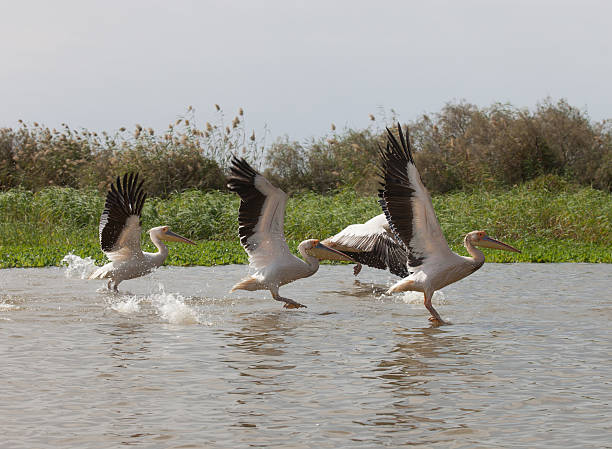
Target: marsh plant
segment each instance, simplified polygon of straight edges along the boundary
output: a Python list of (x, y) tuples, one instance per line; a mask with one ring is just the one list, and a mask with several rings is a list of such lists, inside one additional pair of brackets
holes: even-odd
[[(465, 233), (473, 229), (485, 229), (491, 234), (523, 250), (521, 254), (492, 251), (487, 254), (488, 261), (573, 262), (612, 262), (612, 199), (610, 193), (568, 182), (559, 176), (545, 175), (510, 189), (494, 189), (483, 191), (461, 191), (433, 196), (434, 207), (448, 241), (455, 251), (465, 254), (462, 242)], [(0, 267), (57, 265), (68, 252), (102, 261), (103, 257), (98, 240), (98, 225), (105, 196), (94, 190), (51, 187), (35, 192), (22, 189), (13, 189), (0, 193)], [(198, 242), (198, 246), (182, 248), (171, 252), (167, 263), (179, 265), (210, 265), (226, 263), (246, 263), (246, 256), (237, 238), (239, 198), (231, 193), (189, 190), (181, 193), (173, 193), (166, 198), (152, 198), (146, 202), (143, 211), (143, 230), (165, 223), (178, 233)], [(286, 205), (285, 234), (292, 249), (304, 239), (330, 237), (350, 224), (363, 222), (382, 212), (375, 195), (363, 195), (350, 188), (325, 195), (307, 192), (292, 195)], [(142, 243), (146, 250), (155, 250), (144, 232)]]
[[(57, 130), (35, 123), (21, 123), (18, 128), (0, 128), (0, 189), (19, 187), (35, 191), (49, 186), (60, 186), (105, 190), (116, 174), (132, 170), (140, 172), (146, 181), (145, 187), (150, 196), (164, 196), (189, 189), (208, 190), (224, 189), (230, 154), (244, 156), (276, 184), (290, 193), (310, 191), (324, 194), (347, 187), (363, 194), (374, 194), (378, 188), (378, 148), (386, 142), (385, 126), (395, 126), (397, 114), (382, 110), (370, 115), (370, 125), (363, 129), (338, 130), (334, 124), (326, 135), (298, 141), (283, 136), (267, 146), (265, 142), (266, 130), (260, 137), (245, 127), (242, 107), (230, 121), (219, 105), (214, 105), (215, 119), (200, 126), (195, 123), (195, 111), (191, 108), (159, 134), (138, 124), (132, 129), (121, 128), (113, 134), (71, 129), (66, 123)], [(424, 114), (408, 124), (416, 162), (424, 182), (430, 191), (437, 193), (475, 189), (508, 188), (545, 175), (551, 175), (606, 191), (612, 190), (612, 119), (595, 123), (582, 111), (562, 100), (555, 102), (547, 98), (532, 111), (498, 103), (482, 108), (466, 102), (447, 103), (438, 113)]]
[(139, 171), (145, 180), (145, 188), (151, 196), (165, 196), (172, 192), (188, 189), (224, 189), (224, 176), (228, 161), (232, 153), (246, 155), (252, 159), (261, 159), (264, 142), (244, 127), (244, 112), (241, 107), (232, 120), (228, 121), (220, 106), (215, 105), (216, 119), (200, 127), (195, 124), (195, 111), (190, 106), (185, 114), (169, 125), (165, 131), (159, 134), (152, 129), (136, 124), (133, 129), (121, 128), (113, 134), (92, 132), (85, 129), (75, 130), (64, 124), (58, 129), (46, 127), (36, 122), (30, 124), (20, 121), (19, 128), (0, 128), (0, 188), (22, 187), (26, 189), (37, 190), (51, 186), (59, 186), (105, 190), (116, 175), (128, 171)]

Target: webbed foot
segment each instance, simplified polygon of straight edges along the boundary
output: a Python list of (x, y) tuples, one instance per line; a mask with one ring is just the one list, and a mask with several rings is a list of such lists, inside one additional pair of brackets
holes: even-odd
[(285, 303), (283, 306), (284, 308), (291, 309), (306, 308), (306, 306), (302, 304), (297, 303), (293, 302), (295, 303)]
[(444, 325), (448, 325), (452, 323), (448, 322), (447, 322), (438, 317), (431, 316), (428, 318), (432, 325), (436, 327)]
[(306, 306), (295, 301), (289, 298), (278, 296), (279, 297), (275, 298), (276, 300), (281, 301), (285, 303), (283, 306), (284, 308), (293, 309), (302, 308), (306, 308)]
[(286, 298), (281, 296), (276, 292), (271, 291), (272, 295), (275, 300), (280, 301), (286, 303), (282, 306), (285, 308), (293, 309), (298, 308), (306, 308), (306, 306), (299, 303), (289, 298)]

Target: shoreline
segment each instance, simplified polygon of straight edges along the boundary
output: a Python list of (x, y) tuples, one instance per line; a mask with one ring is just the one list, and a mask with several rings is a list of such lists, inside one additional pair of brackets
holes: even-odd
[[(567, 240), (551, 240), (537, 243), (531, 240), (520, 241), (515, 240), (508, 243), (521, 249), (522, 253), (504, 253), (485, 249), (486, 262), (491, 263), (612, 263), (612, 252), (609, 246), (599, 244), (578, 242)], [(0, 269), (9, 268), (26, 268), (62, 266), (62, 258), (70, 253), (83, 258), (90, 257), (100, 266), (106, 260), (95, 241), (88, 245), (72, 245), (68, 243), (60, 245), (0, 245)], [(236, 241), (200, 241), (194, 246), (170, 245), (169, 255), (164, 266), (210, 266), (248, 263), (248, 258), (237, 239)], [(467, 255), (462, 245), (451, 245), (451, 249), (461, 255)], [(289, 241), (289, 246), (295, 254), (298, 241)], [(148, 245), (144, 245), (143, 250), (154, 250)], [(329, 262), (325, 261), (321, 264), (337, 264), (340, 262)]]

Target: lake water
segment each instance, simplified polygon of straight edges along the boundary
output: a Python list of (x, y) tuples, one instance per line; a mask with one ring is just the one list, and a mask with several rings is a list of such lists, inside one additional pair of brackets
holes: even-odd
[(246, 266), (163, 268), (147, 277), (122, 283), (120, 295), (97, 291), (105, 282), (83, 280), (78, 277), (87, 267), (74, 260), (69, 274), (65, 268), (0, 270), (0, 448), (106, 448), (127, 445), (150, 448), (350, 448), (417, 446), (431, 448), (593, 448), (612, 447), (612, 265), (570, 264), (486, 264), (480, 271), (438, 293), (433, 301), (441, 316), (454, 324), (431, 328), (420, 293), (385, 296), (381, 293), (396, 279), (392, 275), (365, 267), (356, 282), (350, 266), (323, 266), (316, 275), (281, 288), (282, 294), (307, 305), (307, 309), (285, 310), (265, 292), (226, 292), (248, 271)]

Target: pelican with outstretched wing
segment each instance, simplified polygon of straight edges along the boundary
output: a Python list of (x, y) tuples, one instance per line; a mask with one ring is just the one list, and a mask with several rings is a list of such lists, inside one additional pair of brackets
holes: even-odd
[[(359, 274), (362, 264), (375, 268), (386, 270), (402, 278), (408, 275), (407, 263), (408, 254), (402, 242), (394, 235), (384, 214), (380, 214), (362, 224), (352, 224), (333, 236), (321, 241), (324, 245), (339, 251), (355, 260), (357, 264), (354, 269), (354, 275)], [(313, 250), (313, 254), (321, 259), (335, 259), (334, 255), (326, 255)]]
[(228, 188), (239, 195), (241, 199), (238, 218), (240, 242), (249, 256), (249, 265), (254, 272), (232, 287), (231, 292), (241, 289), (250, 291), (261, 290), (269, 290), (275, 300), (283, 302), (285, 308), (297, 308), (305, 306), (291, 299), (279, 296), (279, 287), (299, 279), (308, 277), (316, 273), (319, 267), (319, 259), (309, 252), (314, 249), (337, 256), (341, 260), (352, 261), (352, 259), (338, 251), (327, 247), (315, 239), (306, 240), (300, 243), (298, 249), (304, 260), (292, 255), (284, 237), (284, 222), (285, 208), (288, 196), (283, 190), (274, 186), (263, 176), (252, 168), (243, 158), (239, 159), (234, 156), (232, 160), (231, 175), (228, 181)]
[(124, 174), (123, 179), (117, 177), (116, 184), (112, 184), (106, 198), (105, 207), (100, 220), (99, 232), (101, 248), (111, 262), (97, 269), (89, 278), (94, 279), (109, 279), (107, 287), (116, 291), (120, 282), (142, 276), (149, 273), (163, 264), (168, 254), (168, 248), (161, 240), (176, 241), (191, 244), (196, 244), (190, 240), (170, 231), (168, 226), (161, 226), (153, 228), (148, 231), (152, 242), (158, 248), (158, 252), (154, 253), (143, 252), (140, 245), (141, 225), (141, 214), (146, 195), (142, 187), (144, 181), (138, 182), (138, 174)]
[(434, 292), (475, 272), (484, 264), (485, 256), (476, 246), (515, 252), (520, 252), (518, 249), (489, 237), (485, 231), (472, 231), (465, 236), (464, 245), (471, 257), (464, 257), (452, 252), (445, 239), (435, 213), (429, 193), (422, 182), (412, 156), (408, 133), (405, 137), (398, 123), (399, 141), (387, 127), (387, 144), (385, 149), (380, 148), (382, 187), (379, 193), (380, 203), (392, 230), (404, 244), (408, 252), (407, 275), (389, 289), (388, 293), (408, 291), (424, 292), (424, 303), (431, 315), (430, 320), (436, 324), (446, 324), (432, 305), (431, 300)]

